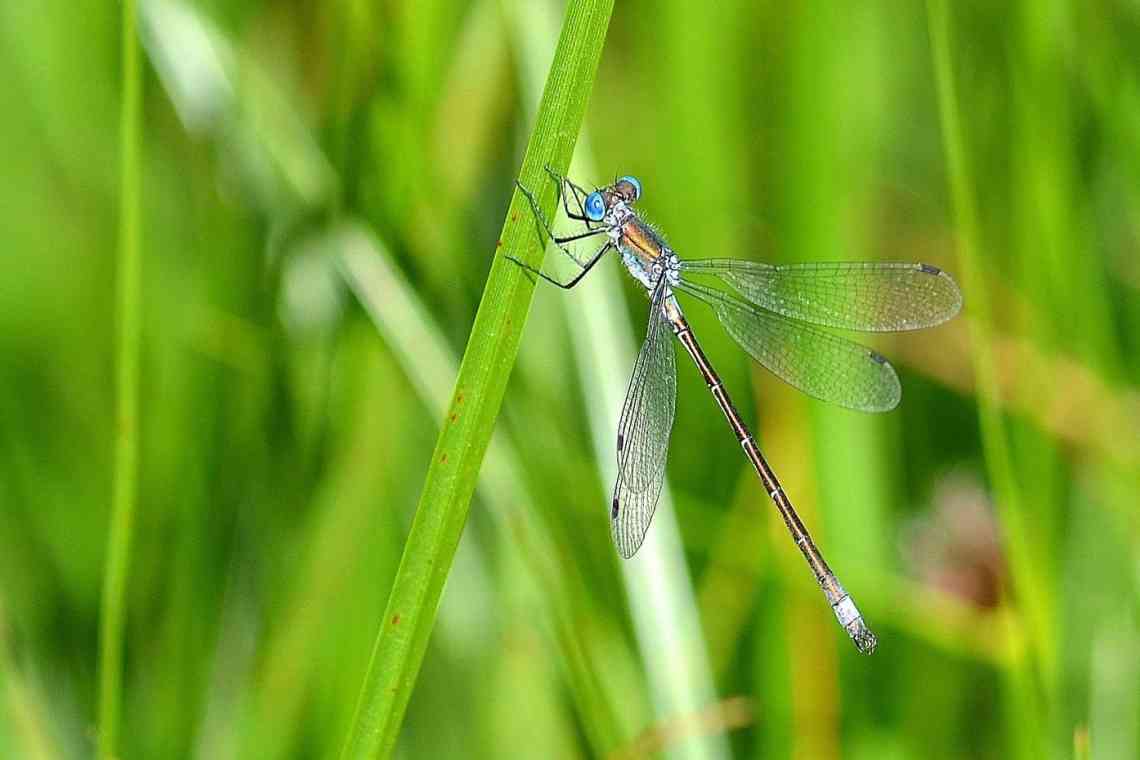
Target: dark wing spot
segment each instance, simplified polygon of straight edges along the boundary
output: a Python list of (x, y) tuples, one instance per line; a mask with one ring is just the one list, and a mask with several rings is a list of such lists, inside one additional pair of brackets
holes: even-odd
[(875, 362), (881, 365), (886, 364), (887, 360), (884, 356), (874, 351), (870, 351), (869, 354), (870, 358)]
[(619, 434), (617, 440), (617, 448), (619, 452), (623, 449), (624, 441), (624, 436), (621, 434)]
[(927, 264), (923, 263), (919, 265), (919, 270), (927, 274), (936, 275), (940, 274), (942, 270), (937, 267)]
[(619, 503), (617, 498), (614, 498), (613, 503), (612, 501), (611, 519), (616, 519), (619, 512)]

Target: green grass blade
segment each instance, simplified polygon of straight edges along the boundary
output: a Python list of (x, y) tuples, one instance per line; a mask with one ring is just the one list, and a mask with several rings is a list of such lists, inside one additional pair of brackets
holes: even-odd
[[(342, 758), (384, 757), (392, 752), (436, 615), (440, 595), (460, 537), (483, 458), (490, 439), (517, 351), (534, 286), (517, 265), (496, 255), (460, 368), (445, 425), (432, 457), (421, 498), (375, 645)], [(535, 125), (519, 177), (526, 186), (541, 187), (545, 164), (563, 168), (568, 164), (592, 86), (613, 5), (612, 0), (589, 0), (569, 5)], [(534, 261), (539, 250), (525, 199), (515, 192), (500, 238), (502, 248)], [(543, 196), (546, 213), (554, 211), (553, 191)]]
[(118, 740), (120, 724), (123, 637), (126, 585), (138, 479), (138, 385), (141, 326), (141, 229), (140, 198), (141, 172), (141, 83), (136, 26), (136, 4), (134, 0), (125, 0), (122, 7), (122, 94), (120, 130), (120, 201), (118, 269), (117, 391), (115, 427), (113, 491), (102, 599), (99, 672), (98, 733), (98, 757), (108, 759), (119, 755)]

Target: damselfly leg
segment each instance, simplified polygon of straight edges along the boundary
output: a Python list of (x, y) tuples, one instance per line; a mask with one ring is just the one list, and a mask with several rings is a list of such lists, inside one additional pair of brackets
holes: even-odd
[[(520, 182), (516, 180), (516, 185), (527, 199), (533, 214), (546, 238), (555, 243), (558, 248), (581, 268), (587, 265), (564, 245), (567, 243), (606, 233), (606, 228), (591, 228), (583, 232), (564, 236), (555, 235), (548, 221), (542, 212), (533, 193)], [(560, 183), (560, 192), (565, 203), (564, 191)]]
[(607, 242), (586, 262), (582, 266), (581, 271), (567, 282), (562, 282), (550, 276), (538, 269), (509, 254), (505, 254), (505, 258), (513, 262), (529, 272), (565, 290), (569, 290), (579, 283), (593, 267), (612, 247), (612, 242)]
[[(592, 221), (586, 216), (583, 204), (585, 197), (589, 194), (584, 189), (574, 183), (566, 177), (560, 174), (548, 164), (544, 168), (549, 176), (558, 184), (563, 207), (567, 217), (574, 220), (583, 222), (589, 229), (593, 229), (596, 223)], [(567, 187), (574, 199), (577, 207), (577, 212), (572, 211), (567, 200)]]
[(584, 215), (585, 211), (576, 193), (582, 190), (547, 166), (547, 173), (558, 183), (560, 196), (568, 216), (575, 219), (580, 218), (571, 213), (566, 197), (568, 186), (574, 193), (575, 199), (583, 213), (581, 220), (586, 222), (588, 229), (579, 233), (563, 236), (556, 236), (542, 211), (533, 193), (520, 182), (516, 180), (516, 185), (528, 201), (533, 215), (540, 227), (540, 236), (551, 241), (579, 267), (580, 271), (567, 282), (563, 282), (528, 264), (510, 254), (505, 254), (506, 258), (531, 273), (554, 285), (566, 290), (573, 288), (613, 246), (612, 241), (608, 241), (603, 245), (588, 259), (583, 261), (564, 245), (575, 241), (609, 233), (605, 226), (594, 227)]

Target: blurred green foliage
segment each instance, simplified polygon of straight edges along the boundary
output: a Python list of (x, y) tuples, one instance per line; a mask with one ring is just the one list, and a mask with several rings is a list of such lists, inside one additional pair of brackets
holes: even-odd
[[(1128, 1), (951, 3), (945, 18), (917, 3), (629, 2), (617, 3), (576, 160), (584, 185), (635, 173), (646, 188), (641, 205), (683, 255), (793, 260), (878, 258), (931, 261), (968, 281), (964, 315), (939, 329), (875, 342), (898, 366), (905, 391), (898, 411), (872, 418), (807, 400), (751, 364), (698, 306), (689, 316), (830, 561), (881, 636), (877, 654), (859, 658), (835, 624), (694, 370), (679, 357), (679, 400), (669, 473), (673, 507), (650, 533), (666, 535), (673, 512), (684, 544), (663, 543), (669, 582), (647, 605), (639, 582), (656, 568), (618, 560), (607, 531), (610, 395), (624, 390), (646, 301), (614, 262), (601, 266), (581, 293), (538, 288), (498, 427), (396, 752), (400, 757), (631, 757), (660, 750), (683, 757), (1132, 757), (1140, 751), (1140, 155), (1140, 8)], [(526, 144), (562, 7), (543, 1), (273, 3), (140, 0), (144, 72), (141, 472), (128, 590), (121, 752), (123, 757), (330, 757), (341, 748)], [(88, 757), (94, 752), (99, 603), (111, 494), (120, 75), (118, 6), (89, 0), (0, 3), (0, 144), (5, 145), (0, 275), (0, 757)], [(607, 365), (571, 319), (575, 309), (608, 298), (617, 307), (592, 334), (619, 359)], [(953, 129), (970, 172), (961, 189), (976, 217), (965, 227), (944, 140)], [(684, 638), (691, 661), (665, 675), (652, 630)], [(959, 117), (950, 125), (940, 110), (937, 65), (950, 67)]]

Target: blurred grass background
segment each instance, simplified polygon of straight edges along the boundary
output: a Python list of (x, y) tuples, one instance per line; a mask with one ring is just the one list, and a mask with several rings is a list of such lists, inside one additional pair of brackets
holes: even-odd
[[(739, 256), (776, 261), (880, 258), (931, 261), (965, 285), (964, 316), (936, 330), (875, 341), (899, 368), (905, 395), (897, 412), (872, 418), (809, 401), (751, 364), (698, 306), (689, 315), (817, 540), (881, 637), (877, 654), (859, 658), (838, 628), (693, 369), (682, 358), (668, 501), (638, 558), (623, 564), (611, 547), (606, 520), (615, 418), (645, 319), (644, 297), (612, 261), (571, 294), (539, 287), (493, 443), (397, 749), (398, 757), (993, 757), (1134, 757), (1140, 750), (1140, 83), (1140, 7), (1128, 2), (901, 3), (691, 3), (640, 0), (617, 3), (573, 173), (585, 185), (631, 172), (645, 184), (644, 209), (685, 257)], [(128, 589), (120, 752), (123, 757), (331, 757), (340, 750), (485, 278), (556, 38), (562, 4), (537, 0), (412, 3), (139, 0), (143, 48), (141, 470)], [(0, 2), (0, 144), (5, 145), (0, 284), (0, 757), (88, 757), (94, 752), (99, 605), (111, 497), (120, 81), (120, 11), (114, 3)]]

